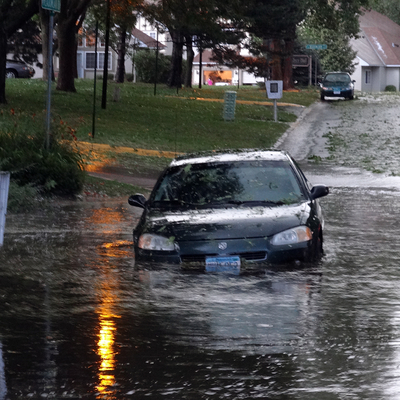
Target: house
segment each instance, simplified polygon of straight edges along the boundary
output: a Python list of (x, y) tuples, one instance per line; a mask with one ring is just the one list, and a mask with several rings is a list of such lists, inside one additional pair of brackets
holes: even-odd
[[(215, 85), (252, 85), (258, 82), (263, 82), (264, 78), (255, 77), (254, 74), (248, 73), (247, 71), (218, 64), (218, 63), (212, 60), (212, 51), (208, 49), (203, 51), (201, 59), (202, 66), (201, 64), (202, 77), (201, 81), (202, 85), (206, 85), (210, 84)], [(194, 58), (193, 62), (192, 81), (192, 85), (198, 85), (200, 80), (199, 78), (200, 68), (200, 54), (198, 53)]]
[(363, 14), (359, 16), (360, 30), (359, 38), (353, 40), (351, 44), (353, 49), (357, 52), (356, 64), (356, 68), (351, 77), (356, 81), (355, 89), (359, 91), (372, 92), (384, 91), (387, 85), (394, 85), (400, 91), (400, 26), (385, 16), (373, 10), (366, 10)]
[[(84, 33), (79, 35), (77, 57), (77, 69), (79, 78), (94, 78), (95, 58), (95, 39), (94, 35)], [(162, 52), (166, 47), (164, 44), (156, 40), (156, 35), (152, 36), (149, 35), (137, 28), (133, 28), (131, 34), (131, 44), (135, 48), (158, 48)], [(101, 75), (104, 67), (105, 51), (105, 40), (99, 37), (97, 48), (97, 73)], [(117, 54), (110, 46), (108, 57), (108, 70), (109, 74), (115, 74), (117, 66)], [(132, 58), (127, 55), (125, 62), (125, 72), (134, 74), (134, 69), (132, 61)]]

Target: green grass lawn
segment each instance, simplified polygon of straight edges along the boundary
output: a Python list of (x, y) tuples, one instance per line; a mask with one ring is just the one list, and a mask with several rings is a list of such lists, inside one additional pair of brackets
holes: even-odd
[[(52, 91), (52, 119), (54, 127), (62, 121), (75, 130), (78, 140), (109, 144), (113, 146), (125, 146), (137, 148), (183, 152), (227, 148), (251, 148), (272, 146), (288, 127), (288, 123), (295, 121), (295, 115), (278, 109), (278, 122), (273, 122), (273, 107), (254, 104), (236, 104), (235, 120), (229, 122), (223, 120), (223, 102), (199, 101), (195, 98), (216, 99), (223, 99), (225, 90), (236, 90), (238, 100), (267, 101), (265, 91), (257, 87), (211, 87), (176, 90), (162, 85), (157, 86), (155, 96), (153, 85), (127, 83), (120, 85), (110, 82), (108, 86), (107, 106), (105, 110), (101, 108), (101, 80), (97, 85), (95, 121), (95, 137), (91, 137), (93, 125), (93, 80), (76, 80), (76, 93)], [(2, 118), (7, 118), (11, 109), (22, 117), (30, 118), (34, 114), (44, 122), (47, 84), (39, 80), (24, 80), (7, 80), (6, 85), (7, 105), (1, 107), (3, 113)], [(319, 97), (315, 90), (305, 90), (297, 93), (284, 93), (282, 101), (308, 106)], [(112, 101), (115, 87), (120, 87), (121, 97), (118, 102)]]
[[(138, 176), (157, 175), (171, 160), (166, 158), (143, 156), (126, 152), (122, 153), (112, 150), (113, 146), (124, 146), (132, 148), (175, 152), (180, 153), (219, 149), (254, 148), (270, 148), (295, 120), (294, 107), (278, 107), (278, 122), (274, 122), (273, 107), (256, 103), (268, 101), (265, 91), (256, 86), (234, 87), (209, 87), (177, 90), (168, 88), (164, 85), (157, 85), (155, 94), (153, 85), (127, 83), (119, 85), (109, 81), (106, 110), (101, 108), (102, 82), (98, 80), (96, 95), (96, 108), (94, 105), (93, 80), (76, 80), (77, 93), (68, 93), (56, 91), (53, 85), (51, 110), (52, 122), (52, 132), (63, 133), (63, 137), (80, 141), (111, 145), (111, 149), (100, 153), (91, 150), (84, 154), (87, 169), (106, 164), (122, 166)], [(45, 130), (47, 83), (40, 80), (15, 79), (6, 81), (7, 105), (0, 105), (0, 135), (16, 129), (27, 136)], [(103, 194), (125, 195), (132, 191), (131, 185), (105, 181), (87, 176), (83, 192), (93, 192)], [(318, 92), (313, 89), (296, 92), (285, 92), (281, 101), (306, 107), (318, 99)], [(224, 98), (226, 89), (237, 92), (237, 98), (234, 121), (223, 120)], [(119, 101), (113, 101), (115, 88), (119, 88), (121, 95)], [(93, 138), (93, 112), (95, 108), (95, 133)], [(255, 102), (251, 104), (241, 104), (240, 100)]]

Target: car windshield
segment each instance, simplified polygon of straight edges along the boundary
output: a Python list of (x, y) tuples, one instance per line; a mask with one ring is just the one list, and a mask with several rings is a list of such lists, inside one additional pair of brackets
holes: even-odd
[(327, 85), (346, 85), (350, 83), (351, 81), (350, 76), (347, 74), (327, 74), (324, 79), (324, 84)]
[(190, 206), (245, 205), (257, 204), (278, 205), (297, 203), (304, 197), (295, 174), (290, 165), (280, 161), (249, 161), (245, 162), (194, 164), (171, 168), (164, 177), (153, 194), (152, 199), (156, 206)]

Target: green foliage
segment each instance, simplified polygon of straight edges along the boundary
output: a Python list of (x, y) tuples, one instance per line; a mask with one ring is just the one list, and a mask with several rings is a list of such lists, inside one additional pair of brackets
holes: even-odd
[[(137, 76), (138, 82), (150, 83), (154, 83), (155, 74), (156, 68), (156, 57), (157, 59), (156, 51), (150, 50), (138, 50), (134, 56), (134, 61), (136, 69)], [(159, 53), (157, 64), (157, 83), (167, 83), (169, 71), (171, 63), (171, 57)]]
[(354, 72), (355, 67), (354, 62), (357, 53), (351, 48), (350, 41), (350, 36), (347, 34), (342, 26), (337, 26), (336, 29), (329, 29), (316, 26), (317, 20), (310, 17), (298, 30), (299, 41), (304, 45), (302, 53), (306, 53), (305, 44), (310, 43), (322, 43), (327, 45), (327, 49), (319, 51), (313, 56), (318, 58), (322, 72), (335, 71), (344, 71), (350, 73)]
[(400, 2), (397, 0), (371, 0), (371, 7), (376, 11), (377, 11), (391, 19), (393, 21), (400, 25)]
[(41, 199), (37, 189), (31, 185), (19, 186), (16, 182), (10, 181), (7, 210), (11, 212), (25, 211), (35, 207)]
[[(53, 128), (49, 149), (45, 147), (46, 139), (42, 122), (38, 121), (36, 117), (22, 112), (15, 112), (12, 108), (8, 119), (3, 111), (0, 120), (1, 127), (0, 138), (0, 170), (10, 171), (12, 181), (20, 186), (36, 188), (42, 193), (51, 193), (67, 195), (77, 194), (82, 188), (85, 175), (80, 155), (72, 145), (72, 141), (75, 137), (75, 131), (62, 121)], [(65, 140), (61, 140), (63, 135)]]
[(396, 92), (397, 90), (395, 86), (393, 85), (389, 85), (385, 87), (385, 91), (388, 92)]

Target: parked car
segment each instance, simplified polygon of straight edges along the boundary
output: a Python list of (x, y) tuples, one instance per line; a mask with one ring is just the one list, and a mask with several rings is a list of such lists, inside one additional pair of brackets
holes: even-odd
[(317, 199), (328, 194), (329, 190), (324, 184), (312, 187), (296, 163), (286, 152), (274, 150), (244, 150), (240, 151), (209, 153), (182, 157), (175, 159), (159, 178), (148, 200), (141, 194), (132, 195), (128, 204), (145, 209), (133, 233), (136, 264), (145, 261), (180, 264), (185, 269), (195, 268), (210, 271), (230, 270), (236, 272), (265, 265), (297, 260), (310, 261), (318, 258), (322, 253), (323, 231), (324, 222), (321, 208)]
[(32, 67), (21, 61), (11, 60), (6, 60), (6, 78), (30, 78), (34, 76), (35, 72), (35, 71)]
[(320, 85), (320, 96), (322, 101), (324, 101), (326, 97), (342, 97), (347, 98), (351, 100), (354, 98), (354, 86), (355, 80), (352, 81), (350, 75), (345, 72), (330, 72), (325, 75)]

